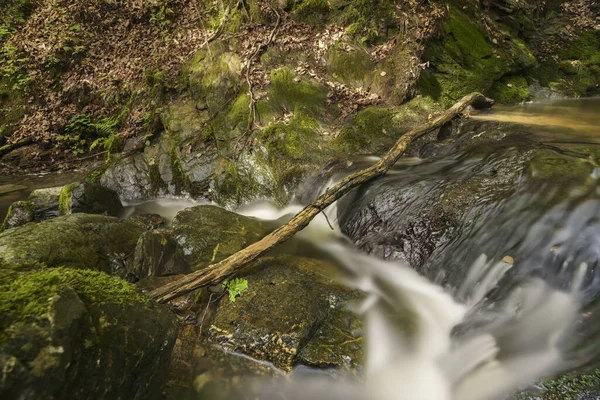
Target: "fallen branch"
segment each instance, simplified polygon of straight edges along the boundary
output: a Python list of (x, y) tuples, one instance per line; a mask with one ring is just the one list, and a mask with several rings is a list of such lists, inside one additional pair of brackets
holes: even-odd
[(32, 137), (28, 137), (19, 141), (0, 147), (0, 158), (1, 158), (5, 155), (21, 147), (25, 146), (34, 142), (33, 138)]
[(330, 205), (360, 184), (364, 183), (385, 174), (396, 162), (414, 140), (452, 120), (470, 105), (477, 107), (490, 107), (494, 102), (478, 93), (474, 93), (466, 96), (439, 116), (426, 123), (415, 128), (402, 136), (386, 154), (375, 164), (367, 168), (349, 175), (336, 185), (328, 190), (312, 203), (308, 205), (289, 221), (259, 241), (237, 252), (224, 260), (192, 273), (149, 293), (150, 297), (162, 303), (167, 302), (184, 294), (203, 286), (216, 284), (244, 267), (279, 244), (286, 241), (308, 225), (311, 220)]

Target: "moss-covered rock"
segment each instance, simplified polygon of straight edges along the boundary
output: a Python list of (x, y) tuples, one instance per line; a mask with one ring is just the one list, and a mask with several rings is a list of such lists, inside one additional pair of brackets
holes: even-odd
[(51, 188), (37, 189), (31, 192), (28, 199), (30, 201), (34, 204), (34, 219), (40, 221), (56, 217), (60, 215), (59, 206), (59, 200), (62, 187), (55, 187)]
[[(350, 366), (360, 360), (360, 350), (350, 345), (350, 341), (360, 346), (360, 334), (357, 323), (349, 321), (353, 319), (336, 313), (342, 310), (346, 301), (357, 297), (357, 294), (333, 283), (331, 276), (332, 267), (325, 262), (295, 257), (282, 256), (265, 259), (241, 276), (248, 281), (248, 289), (232, 303), (226, 295), (220, 303), (210, 329), (211, 340), (228, 350), (240, 352), (259, 359), (273, 362), (277, 367), (289, 370), (298, 361), (320, 366)], [(306, 353), (302, 352), (306, 345)]]
[(299, 112), (310, 116), (314, 118), (323, 117), (334, 112), (332, 108), (328, 106), (327, 101), (328, 90), (323, 86), (315, 82), (305, 78), (297, 77), (287, 66), (270, 71), (270, 84), (268, 90), (268, 101), (265, 103), (258, 103), (257, 108), (260, 115), (270, 112), (282, 113)]
[(216, 46), (211, 46), (210, 51), (205, 49), (200, 50), (188, 66), (186, 71), (188, 82), (188, 86), (193, 98), (197, 103), (197, 109), (207, 108), (211, 114), (220, 111), (231, 98), (236, 96), (239, 83), (241, 81), (242, 65), (241, 61), (237, 54), (228, 50), (223, 43)]
[(34, 220), (34, 203), (30, 201), (17, 201), (12, 204), (9, 208), (6, 216), (3, 223), (0, 227), (0, 232), (7, 229), (16, 227), (21, 226), (25, 224)]
[(168, 369), (170, 355), (177, 333), (177, 323), (173, 315), (164, 308), (148, 302), (128, 283), (100, 272), (66, 268), (44, 268), (22, 273), (4, 269), (0, 270), (0, 369), (2, 373), (0, 384), (0, 397), (5, 398), (41, 399), (64, 398), (160, 398)]
[(533, 75), (537, 78), (542, 86), (550, 87), (552, 91), (561, 96), (576, 97), (594, 95), (600, 93), (600, 32), (591, 30), (584, 33), (577, 39), (564, 44), (564, 50), (557, 55), (558, 61), (546, 60), (535, 70)]
[(161, 230), (156, 230), (143, 233), (138, 240), (133, 261), (127, 275), (135, 277), (136, 280), (151, 276), (159, 276), (190, 273), (190, 268), (183, 256), (183, 252), (176, 242), (171, 237), (169, 231)]
[(120, 200), (118, 194), (114, 191), (89, 181), (77, 182), (64, 186), (61, 191), (59, 197), (59, 211), (61, 215), (77, 213), (99, 214), (117, 216), (120, 214), (123, 208)]
[(529, 100), (531, 94), (527, 80), (521, 76), (506, 76), (495, 82), (488, 95), (493, 98), (497, 103), (511, 105), (525, 102), (525, 101)]
[(368, 88), (373, 78), (374, 62), (372, 61), (367, 49), (355, 42), (341, 43), (330, 47), (327, 54), (327, 73), (332, 79), (356, 88)]
[(471, 16), (455, 7), (451, 6), (447, 18), (441, 29), (440, 38), (428, 44), (423, 55), (423, 60), (430, 63), (430, 68), (423, 71), (418, 83), (418, 88), (422, 94), (429, 96), (447, 106), (452, 104), (469, 92), (479, 91), (487, 94), (495, 82), (506, 74), (520, 71), (533, 66), (536, 60), (524, 42), (517, 38), (510, 38), (497, 45), (490, 43), (479, 25), (475, 16)]
[(0, 262), (5, 268), (21, 270), (36, 266), (41, 263), (51, 266), (64, 266), (75, 268), (93, 269), (120, 276), (124, 276), (128, 264), (131, 260), (138, 239), (145, 228), (131, 221), (96, 215), (80, 214), (58, 217), (54, 219), (7, 230), (0, 234)]
[(377, 63), (373, 76), (371, 91), (379, 95), (385, 102), (385, 104), (399, 106), (414, 94), (414, 89), (417, 82), (417, 75), (413, 72), (419, 70), (419, 57), (415, 56), (420, 53), (414, 44), (400, 36), (397, 40), (399, 42), (389, 55)]
[(596, 370), (586, 374), (569, 374), (553, 379), (548, 379), (541, 382), (536, 385), (539, 390), (521, 393), (517, 397), (518, 400), (580, 400), (598, 398), (600, 395), (600, 371)]
[(208, 205), (201, 205), (182, 210), (177, 214), (172, 223), (172, 237), (182, 249), (186, 260), (193, 269), (199, 269), (213, 262), (217, 262), (261, 239), (267, 232), (267, 227), (260, 221), (231, 212), (216, 206)]
[(347, 154), (372, 154), (387, 149), (399, 136), (421, 123), (426, 122), (428, 116), (440, 110), (439, 106), (429, 99), (418, 96), (407, 103), (398, 107), (370, 106), (359, 112), (350, 123), (343, 127), (337, 138), (331, 143), (334, 148)]

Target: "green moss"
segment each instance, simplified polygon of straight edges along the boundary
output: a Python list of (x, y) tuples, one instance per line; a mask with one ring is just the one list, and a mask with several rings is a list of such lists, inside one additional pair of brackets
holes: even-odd
[(55, 218), (35, 224), (28, 224), (16, 229), (10, 229), (0, 233), (0, 261), (4, 267), (22, 271), (42, 263), (51, 266), (64, 266), (72, 268), (86, 268), (108, 272), (122, 268), (123, 260), (115, 256), (123, 253), (126, 257), (132, 253), (138, 239), (144, 228), (139, 226), (132, 221), (97, 215), (78, 213)]
[(51, 298), (61, 293), (62, 288), (67, 287), (73, 288), (86, 304), (94, 304), (107, 302), (118, 305), (145, 302), (144, 297), (138, 292), (134, 286), (125, 281), (97, 271), (83, 270), (60, 267), (56, 268), (45, 268), (25, 273), (18, 273), (11, 270), (0, 270), (0, 330), (5, 328), (9, 324), (35, 317), (40, 317), (48, 312)]
[(542, 400), (577, 400), (597, 397), (600, 391), (600, 370), (596, 370), (591, 373), (579, 375), (571, 374), (565, 375), (555, 379), (542, 381), (539, 385), (544, 389), (544, 392), (532, 396), (526, 393), (520, 394), (518, 397), (519, 400), (527, 400), (531, 399)]
[(551, 61), (547, 61), (541, 64), (534, 72), (533, 76), (539, 80), (542, 86), (547, 86), (562, 95), (572, 97), (578, 97), (584, 95), (592, 95), (600, 93), (600, 33), (597, 31), (589, 31), (582, 34), (580, 38), (569, 43), (564, 46), (565, 50), (558, 55), (561, 61), (555, 62)]
[(170, 151), (170, 161), (172, 176), (172, 182), (175, 187), (175, 193), (180, 194), (185, 191), (189, 183), (189, 180), (183, 171), (177, 152), (175, 144), (172, 144)]
[(528, 100), (530, 96), (529, 86), (527, 80), (521, 76), (505, 76), (494, 84), (488, 95), (493, 98), (497, 102), (503, 104), (516, 104), (524, 102)]
[(288, 112), (297, 110), (303, 113), (313, 116), (321, 116), (326, 113), (327, 103), (327, 89), (324, 87), (303, 79), (300, 80), (296, 79), (294, 73), (287, 67), (271, 70), (270, 78), (271, 82), (268, 90), (270, 107), (280, 112)]
[(428, 115), (441, 110), (440, 106), (428, 97), (417, 96), (408, 102), (395, 108), (376, 106), (371, 106), (359, 112), (350, 123), (343, 128), (338, 136), (332, 143), (334, 149), (345, 154), (372, 154), (387, 149), (401, 134), (426, 121)]
[(397, 25), (399, 19), (396, 13), (394, 1), (386, 0), (350, 0), (343, 9), (340, 19), (343, 24), (348, 26), (347, 33), (361, 39), (364, 42), (375, 42), (383, 40), (389, 36), (389, 31)]
[(291, 10), (292, 16), (299, 20), (315, 25), (325, 22), (331, 10), (327, 0), (295, 0)]
[(344, 47), (333, 46), (328, 50), (327, 59), (327, 66), (328, 74), (335, 79), (341, 82), (359, 87), (366, 87), (368, 83), (370, 73), (373, 72), (374, 64), (366, 50), (359, 46), (353, 46), (349, 52)]
[(228, 111), (227, 115), (228, 119), (228, 125), (233, 129), (241, 126), (244, 127), (248, 123), (250, 111), (250, 96), (246, 90), (242, 89), (242, 94), (238, 96), (236, 100), (232, 104)]
[(159, 167), (157, 163), (153, 163), (148, 166), (148, 171), (150, 183), (150, 195), (155, 198), (160, 193), (161, 189), (166, 190), (168, 185), (163, 180), (160, 173)]
[(600, 65), (600, 31), (596, 30), (588, 30), (581, 35), (578, 39), (566, 46), (562, 57), (565, 59), (580, 60), (587, 65)]
[(59, 197), (59, 201), (58, 208), (60, 215), (65, 215), (70, 214), (72, 189), (72, 184), (67, 184), (69, 185), (64, 186), (61, 191)]
[(10, 205), (4, 220), (2, 226), (0, 226), (0, 232), (5, 231), (3, 230), (7, 229), (8, 222), (13, 211), (13, 204)]
[(271, 124), (265, 128), (259, 137), (260, 142), (265, 145), (274, 162), (284, 162), (289, 159), (294, 160), (302, 160), (311, 156), (319, 139), (318, 129), (319, 125), (317, 121), (298, 111), (294, 113), (294, 117), (288, 124), (280, 123)]
[(349, 153), (370, 153), (372, 150), (372, 145), (374, 141), (391, 134), (394, 111), (390, 108), (375, 106), (371, 106), (358, 113), (350, 124), (342, 129), (338, 138), (334, 141), (333, 145), (340, 150)]
[(235, 53), (228, 51), (224, 44), (211, 45), (211, 51), (201, 50), (195, 55), (193, 60), (184, 67), (182, 75), (183, 75), (190, 92), (195, 100), (201, 99), (205, 102), (205, 106), (210, 112), (215, 114), (221, 111), (238, 93), (241, 80), (241, 76), (242, 66), (241, 61)]
[(495, 82), (506, 74), (512, 71), (518, 71), (531, 67), (536, 61), (527, 46), (520, 40), (515, 38), (500, 45), (492, 45), (488, 40), (482, 28), (477, 22), (476, 17), (468, 16), (457, 8), (451, 7), (446, 21), (442, 27), (442, 33), (439, 39), (431, 42), (424, 51), (423, 60), (431, 62), (431, 68), (423, 71), (418, 82), (419, 91), (446, 106), (453, 104), (463, 96), (474, 91), (480, 91), (487, 95)]

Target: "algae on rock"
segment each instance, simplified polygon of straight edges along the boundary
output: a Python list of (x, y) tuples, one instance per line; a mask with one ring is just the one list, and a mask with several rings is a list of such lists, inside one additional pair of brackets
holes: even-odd
[(79, 214), (72, 214), (33, 224), (7, 230), (0, 234), (0, 262), (5, 268), (19, 270), (35, 267), (41, 263), (51, 266), (64, 266), (74, 268), (93, 269), (124, 277), (138, 239), (144, 228), (131, 221), (97, 215)]
[(259, 240), (268, 232), (268, 228), (260, 221), (234, 213), (213, 205), (201, 205), (181, 210), (173, 220), (171, 237), (178, 243), (188, 264), (194, 269), (199, 269), (212, 263), (220, 261), (249, 245)]
[(0, 370), (4, 371), (0, 386), (0, 395), (4, 398), (46, 399), (79, 397), (84, 398), (139, 398), (159, 399), (166, 379), (171, 352), (177, 333), (176, 319), (166, 308), (147, 302), (132, 285), (117, 278), (95, 271), (59, 267), (37, 269), (30, 272), (19, 272), (9, 269), (0, 269)]
[[(355, 367), (360, 361), (361, 331), (355, 323), (350, 323), (346, 317), (336, 314), (342, 310), (346, 301), (357, 298), (359, 294), (333, 283), (332, 276), (333, 267), (326, 262), (293, 256), (280, 256), (264, 259), (240, 276), (248, 280), (248, 290), (233, 303), (227, 299), (221, 300), (209, 332), (210, 340), (228, 350), (239, 352), (263, 360), (272, 362), (279, 368), (289, 370), (298, 362), (304, 361), (314, 366), (340, 366)], [(340, 350), (339, 357), (331, 357), (331, 351)], [(357, 346), (347, 346), (347, 340), (353, 341)], [(304, 346), (308, 346), (306, 352), (302, 353)]]
[(536, 60), (524, 43), (517, 38), (512, 38), (507, 42), (494, 46), (486, 37), (481, 27), (468, 15), (452, 6), (446, 21), (441, 27), (441, 37), (428, 44), (423, 55), (423, 60), (430, 63), (430, 68), (423, 71), (418, 83), (419, 91), (448, 107), (465, 94), (475, 91), (481, 91), (486, 95), (496, 81), (508, 73), (513, 73), (535, 66)]

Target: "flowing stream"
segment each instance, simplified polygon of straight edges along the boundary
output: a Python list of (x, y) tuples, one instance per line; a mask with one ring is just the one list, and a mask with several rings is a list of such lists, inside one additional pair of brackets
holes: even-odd
[[(334, 259), (346, 284), (365, 293), (363, 302), (355, 307), (366, 322), (366, 354), (364, 375), (359, 381), (349, 376), (334, 379), (322, 374), (308, 374), (301, 368), (285, 382), (278, 381), (262, 384), (261, 392), (273, 398), (305, 399), (488, 400), (508, 398), (517, 391), (530, 387), (539, 379), (585, 367), (594, 367), (600, 350), (596, 340), (600, 323), (595, 322), (600, 281), (597, 273), (600, 256), (600, 168), (594, 159), (598, 146), (600, 99), (555, 101), (494, 110), (473, 116), (469, 123), (502, 123), (491, 126), (503, 135), (501, 140), (465, 150), (451, 144), (447, 150), (433, 150), (429, 156), (403, 158), (387, 176), (363, 186), (321, 215), (282, 250), (305, 256)], [(399, 249), (391, 241), (407, 240), (398, 232), (424, 211), (435, 207), (438, 198), (470, 187), (466, 185), (455, 187), (457, 182), (477, 182), (487, 188), (485, 179), (491, 179), (488, 190), (480, 190), (456, 223), (459, 232), (445, 231), (428, 250), (412, 244)], [(265, 201), (236, 210), (241, 214), (282, 224), (303, 207), (299, 202), (282, 210)], [(174, 212), (190, 203), (164, 200), (130, 208), (129, 212)], [(505, 170), (522, 159), (519, 152), (526, 154), (531, 165), (523, 170)], [(555, 176), (540, 180), (538, 175), (548, 166), (559, 168)], [(585, 170), (583, 181), (569, 174), (575, 167)], [(355, 169), (373, 161), (375, 156), (356, 160)], [(335, 183), (345, 172), (320, 185), (321, 191)], [(370, 223), (371, 211), (384, 219), (386, 223)], [(422, 229), (430, 236), (437, 235), (433, 225)], [(481, 170), (495, 178), (480, 179)], [(547, 158), (549, 152), (566, 159)], [(561, 161), (569, 164), (566, 173), (561, 168)], [(472, 134), (472, 141), (488, 131)], [(420, 233), (411, 227), (418, 241)]]
[[(305, 256), (334, 259), (344, 283), (363, 292), (365, 298), (354, 308), (365, 320), (366, 355), (364, 373), (360, 379), (294, 371), (289, 380), (264, 383), (260, 391), (275, 398), (302, 399), (489, 400), (509, 398), (543, 378), (570, 371), (596, 367), (600, 356), (598, 305), (600, 244), (600, 156), (600, 99), (555, 101), (494, 110), (472, 116), (467, 124), (483, 124), (467, 138), (472, 141), (492, 130), (502, 139), (472, 147), (461, 147), (460, 140), (401, 160), (389, 174), (354, 191), (317, 218), (282, 250)], [(298, 201), (282, 210), (267, 202), (247, 205), (236, 212), (281, 225), (303, 207)], [(128, 206), (125, 216), (150, 211), (171, 219), (178, 210), (197, 204), (191, 201), (162, 199)], [(345, 171), (318, 185), (316, 192), (332, 185)], [(438, 209), (444, 215), (443, 224), (426, 212)], [(355, 161), (355, 169), (373, 160), (368, 158)], [(468, 197), (474, 181), (479, 186), (476, 195)], [(460, 123), (454, 130), (468, 129)], [(459, 206), (465, 211), (455, 215)]]
[[(506, 108), (475, 116), (476, 121), (514, 122), (499, 129), (508, 132), (505, 139), (461, 154), (451, 150), (439, 156), (403, 159), (390, 174), (355, 191), (327, 213), (336, 230), (320, 215), (301, 236), (338, 261), (345, 284), (365, 292), (364, 302), (356, 308), (366, 321), (366, 353), (364, 382), (300, 375), (290, 383), (273, 385), (269, 391), (275, 399), (285, 393), (286, 398), (405, 400), (487, 400), (508, 398), (542, 378), (573, 370), (595, 367), (600, 350), (597, 344), (598, 261), (600, 257), (600, 205), (598, 179), (600, 170), (595, 157), (598, 146), (600, 99), (557, 101)], [(480, 190), (459, 223), (460, 233), (446, 233), (425, 256), (419, 251), (394, 252), (384, 243), (398, 234), (398, 227), (432, 205), (439, 192), (446, 196), (460, 182), (478, 181), (473, 171), (488, 168), (494, 177), (488, 190)], [(493, 184), (513, 160), (513, 153), (524, 148), (531, 164), (524, 170), (510, 172), (510, 184), (504, 189)], [(239, 211), (258, 218), (283, 220), (301, 207), (278, 210), (263, 203)], [(372, 212), (386, 221), (373, 228), (368, 216)], [(543, 180), (539, 175), (548, 168), (559, 168)], [(588, 393), (586, 398), (596, 399), (599, 393)], [(574, 167), (583, 169), (571, 176)], [(569, 166), (564, 172), (562, 162)]]

